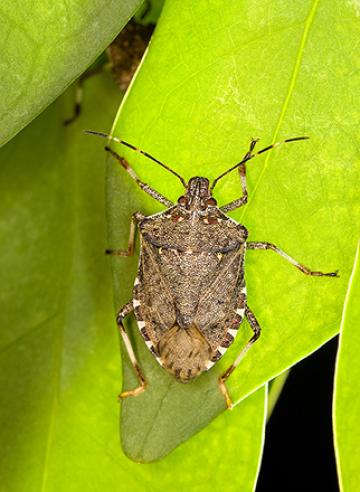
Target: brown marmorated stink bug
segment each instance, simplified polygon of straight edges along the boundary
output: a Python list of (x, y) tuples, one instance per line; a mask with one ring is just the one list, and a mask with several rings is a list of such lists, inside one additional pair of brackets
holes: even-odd
[[(219, 386), (230, 409), (232, 404), (225, 382), (260, 335), (260, 325), (247, 303), (244, 273), (245, 250), (271, 250), (279, 254), (306, 275), (337, 277), (337, 272), (325, 273), (314, 271), (299, 263), (272, 243), (264, 242), (247, 242), (248, 230), (225, 214), (247, 203), (246, 169), (245, 163), (256, 156), (284, 143), (307, 139), (307, 137), (290, 138), (276, 143), (254, 152), (257, 140), (252, 140), (248, 151), (242, 160), (221, 174), (210, 184), (206, 177), (192, 177), (188, 183), (177, 173), (147, 153), (122, 140), (100, 132), (88, 131), (86, 133), (105, 137), (144, 155), (173, 174), (180, 180), (186, 191), (175, 204), (140, 180), (126, 160), (106, 145), (105, 150), (112, 155), (143, 190), (166, 207), (165, 211), (147, 217), (139, 212), (133, 213), (127, 250), (106, 250), (109, 255), (133, 256), (136, 224), (140, 232), (140, 257), (138, 271), (134, 284), (132, 300), (119, 310), (116, 318), (118, 327), (139, 382), (139, 387), (121, 393), (120, 397), (136, 396), (146, 389), (147, 384), (123, 324), (124, 317), (134, 312), (140, 332), (151, 352), (164, 369), (182, 383), (187, 383), (212, 367), (222, 356), (232, 343), (245, 316), (254, 334), (237, 356), (235, 360), (219, 379)], [(219, 207), (212, 193), (217, 182), (238, 167), (243, 195), (234, 201)]]

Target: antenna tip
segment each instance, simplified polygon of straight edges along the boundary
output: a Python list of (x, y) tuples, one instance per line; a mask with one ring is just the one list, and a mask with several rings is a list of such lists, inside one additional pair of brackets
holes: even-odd
[(282, 142), (278, 142), (281, 143), (285, 143), (297, 141), (306, 140), (310, 138), (311, 137), (305, 136), (302, 136), (298, 137), (294, 137), (286, 139)]
[(89, 135), (93, 135), (101, 137), (111, 139), (115, 139), (109, 135), (105, 133), (91, 130), (84, 130), (84, 133)]

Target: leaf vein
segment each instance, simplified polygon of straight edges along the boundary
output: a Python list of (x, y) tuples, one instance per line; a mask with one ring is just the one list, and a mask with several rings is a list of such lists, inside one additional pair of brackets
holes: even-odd
[[(303, 33), (300, 42), (293, 70), (288, 88), (277, 124), (274, 131), (272, 142), (275, 142), (289, 105), (290, 100), (297, 81), (301, 65), (305, 47), (308, 39), (310, 30), (315, 16), (318, 5), (320, 0), (314, 0), (306, 20)], [(245, 216), (250, 204), (254, 199), (258, 188), (268, 167), (272, 153), (271, 152), (266, 155), (263, 168), (251, 194), (248, 201), (248, 207), (243, 211), (242, 218)]]

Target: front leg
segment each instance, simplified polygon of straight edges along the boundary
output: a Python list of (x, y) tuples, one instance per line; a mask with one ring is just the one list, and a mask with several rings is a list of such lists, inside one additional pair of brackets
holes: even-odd
[(317, 271), (313, 271), (307, 267), (301, 264), (287, 254), (275, 245), (271, 243), (265, 242), (247, 242), (247, 249), (271, 250), (275, 252), (281, 256), (286, 260), (296, 267), (303, 273), (307, 275), (316, 276), (339, 277), (338, 271), (327, 273)]
[(127, 250), (117, 250), (107, 249), (104, 254), (115, 256), (131, 256), (134, 254), (135, 240), (136, 226), (138, 222), (145, 218), (145, 216), (139, 212), (135, 212), (132, 216), (129, 235), (128, 246)]
[[(248, 197), (247, 187), (246, 180), (246, 163), (241, 163), (238, 169), (241, 182), (242, 193), (241, 197), (225, 205), (220, 207), (220, 210), (225, 213), (226, 213), (237, 208), (239, 208), (247, 203)], [(258, 141), (258, 139), (252, 139), (250, 145), (248, 152), (245, 155), (242, 160), (245, 160), (251, 157), (253, 149)]]
[(130, 340), (125, 330), (123, 323), (123, 319), (134, 310), (132, 299), (124, 306), (120, 310), (117, 315), (116, 319), (118, 327), (128, 354), (132, 365), (139, 383), (139, 386), (132, 390), (123, 391), (119, 396), (120, 400), (130, 396), (136, 396), (143, 392), (147, 388), (147, 383), (140, 367), (137, 360)]

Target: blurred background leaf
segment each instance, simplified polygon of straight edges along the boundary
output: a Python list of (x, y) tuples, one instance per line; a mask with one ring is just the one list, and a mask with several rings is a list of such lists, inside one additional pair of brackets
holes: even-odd
[(51, 0), (23, 0), (19, 2), (3, 0), (0, 7), (0, 49), (1, 53), (0, 64), (1, 81), (0, 86), (0, 145), (5, 143), (42, 111), (57, 97), (81, 74), (112, 41), (142, 2), (141, 0), (72, 0), (65, 2), (55, 2)]
[[(360, 223), (358, 184), (360, 179), (357, 105), (354, 98), (360, 83), (359, 59), (353, 43), (360, 35), (357, 7), (352, 4), (295, 1), (290, 8), (287, 2), (220, 2), (171, 0), (166, 4), (148, 53), (120, 110), (113, 132), (171, 166), (187, 179), (196, 174), (214, 178), (246, 154), (251, 137), (261, 137), (258, 149), (286, 137), (307, 135), (311, 140), (286, 145), (252, 161), (248, 166), (249, 204), (230, 215), (248, 227), (250, 241), (268, 241), (276, 244), (299, 261), (315, 270), (340, 271), (340, 279), (307, 277), (273, 252), (251, 251), (247, 253), (246, 274), (249, 304), (262, 326), (262, 336), (228, 381), (232, 398), (237, 402), (318, 348), (338, 332), (342, 308)], [(137, 398), (127, 398), (122, 407), (123, 445), (130, 457), (147, 461), (159, 458), (204, 426), (225, 407), (217, 387), (217, 377), (227, 368), (252, 334), (245, 322), (236, 341), (223, 358), (210, 372), (189, 385), (181, 385), (164, 373), (138, 336), (136, 325), (132, 323), (134, 340), (141, 364), (150, 382), (150, 388)], [(138, 209), (147, 215), (164, 209), (139, 189), (114, 161), (109, 166), (108, 201), (109, 246), (116, 249), (126, 247), (131, 214)], [(134, 167), (141, 178), (175, 202), (183, 192), (180, 182), (142, 156), (120, 146), (114, 146)], [(137, 258), (113, 258), (113, 267), (117, 309), (130, 299), (132, 286), (137, 266)], [(217, 184), (214, 194), (220, 205), (238, 197), (242, 191), (235, 171)], [(125, 358), (125, 388), (135, 387), (136, 380)], [(93, 149), (101, 146), (94, 138)]]
[(360, 438), (360, 426), (359, 422), (360, 408), (360, 401), (359, 397), (360, 391), (360, 370), (359, 366), (360, 340), (360, 262), (359, 255), (360, 247), (359, 243), (349, 284), (344, 308), (340, 334), (340, 338), (335, 379), (334, 396), (334, 441), (340, 487), (341, 492), (354, 492), (359, 490), (360, 484), (359, 470), (360, 466), (360, 453), (358, 445)]

